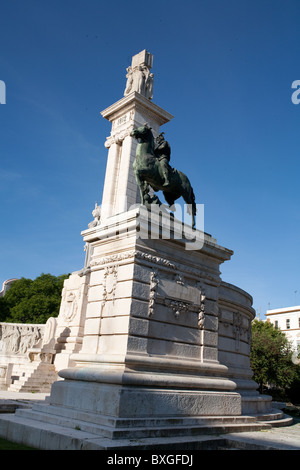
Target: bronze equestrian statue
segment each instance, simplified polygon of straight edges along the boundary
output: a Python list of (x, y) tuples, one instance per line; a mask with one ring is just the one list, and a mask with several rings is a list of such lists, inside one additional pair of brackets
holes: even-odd
[(142, 204), (148, 206), (154, 203), (160, 203), (158, 196), (151, 197), (149, 193), (149, 184), (154, 191), (162, 190), (167, 204), (171, 207), (178, 198), (182, 197), (186, 203), (188, 212), (192, 217), (192, 227), (195, 228), (195, 224), (196, 206), (194, 192), (189, 180), (185, 174), (173, 168), (169, 165), (170, 157), (170, 145), (165, 141), (162, 133), (156, 138), (156, 146), (151, 128), (146, 125), (132, 130), (130, 135), (138, 140), (136, 152), (136, 157), (133, 163), (133, 168), (136, 180), (140, 190)]

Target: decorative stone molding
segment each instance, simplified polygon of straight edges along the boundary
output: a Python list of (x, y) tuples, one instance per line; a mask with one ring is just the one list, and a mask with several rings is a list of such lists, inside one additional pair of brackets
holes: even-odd
[(134, 257), (136, 252), (135, 250), (131, 250), (125, 252), (99, 258), (95, 259), (93, 259), (90, 264), (92, 268), (94, 266), (99, 266), (112, 263), (118, 263), (124, 260), (126, 260)]
[(151, 254), (142, 252), (138, 250), (132, 250), (121, 253), (118, 254), (100, 258), (91, 261), (91, 266), (98, 266), (111, 263), (120, 262), (132, 258), (136, 258), (148, 261), (148, 262), (153, 263), (167, 267), (172, 269), (176, 269), (176, 265), (168, 260)]
[(125, 138), (129, 136), (134, 127), (133, 121), (132, 123), (128, 128), (121, 130), (117, 132), (112, 132), (112, 134), (108, 137), (106, 139), (105, 146), (106, 148), (110, 148), (112, 144), (114, 144), (121, 145)]
[(152, 271), (150, 277), (150, 294), (149, 299), (148, 316), (151, 316), (153, 313), (155, 301), (157, 294), (157, 286), (159, 282), (157, 275), (157, 271)]
[(153, 263), (174, 269), (176, 269), (176, 265), (170, 262), (169, 260), (136, 250), (132, 250), (121, 253), (118, 254), (100, 258), (91, 261), (91, 266), (98, 266), (116, 262), (118, 263), (125, 260), (132, 258), (136, 258), (145, 260), (151, 263)]
[[(135, 258), (149, 262), (152, 266), (153, 262), (154, 264), (175, 270), (181, 273), (180, 275), (184, 280), (184, 276), (188, 275), (196, 279), (202, 278), (203, 273), (202, 271), (180, 263), (175, 264), (165, 258), (160, 257), (152, 254), (143, 252), (139, 250), (130, 250), (124, 252), (95, 259), (92, 260), (90, 264), (91, 267), (95, 266), (99, 266), (111, 263), (118, 263), (126, 260), (131, 258)], [(199, 287), (204, 293), (204, 285), (198, 280)], [(212, 281), (215, 281), (213, 277), (206, 275), (206, 278)]]
[(164, 258), (149, 254), (150, 253), (146, 253), (136, 250), (138, 251), (135, 251), (134, 255), (136, 258), (145, 260), (151, 262), (149, 263), (154, 263), (158, 265), (163, 265), (161, 266), (167, 267), (172, 269), (176, 269), (176, 265), (168, 260)]

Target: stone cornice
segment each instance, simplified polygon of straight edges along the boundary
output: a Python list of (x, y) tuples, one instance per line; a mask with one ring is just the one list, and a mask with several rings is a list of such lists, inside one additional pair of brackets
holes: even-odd
[(151, 114), (155, 115), (156, 121), (160, 126), (170, 121), (174, 116), (169, 113), (160, 107), (144, 97), (140, 94), (136, 92), (131, 93), (115, 103), (101, 112), (101, 115), (110, 122), (127, 112), (133, 109), (137, 110), (140, 108), (145, 109)]

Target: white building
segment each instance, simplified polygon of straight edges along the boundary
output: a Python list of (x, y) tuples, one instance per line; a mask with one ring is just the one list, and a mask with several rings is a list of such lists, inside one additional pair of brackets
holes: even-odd
[(287, 337), (292, 344), (295, 352), (294, 357), (294, 362), (300, 362), (297, 358), (297, 353), (298, 349), (300, 350), (300, 306), (295, 306), (291, 307), (277, 309), (267, 310), (266, 314), (267, 320), (271, 322), (275, 327), (280, 329)]
[(18, 280), (19, 279), (13, 278), (11, 279), (9, 279), (3, 282), (2, 289), (0, 292), (0, 297), (4, 296), (5, 294), (9, 289), (13, 283), (14, 282)]

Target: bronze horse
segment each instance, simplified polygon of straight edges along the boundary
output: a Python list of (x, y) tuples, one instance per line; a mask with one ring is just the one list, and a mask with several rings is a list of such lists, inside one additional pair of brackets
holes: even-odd
[(142, 204), (146, 206), (150, 204), (160, 202), (157, 197), (150, 199), (148, 184), (152, 187), (154, 191), (162, 190), (167, 204), (171, 207), (178, 198), (182, 197), (186, 203), (188, 212), (192, 217), (192, 227), (195, 228), (195, 224), (196, 206), (194, 192), (189, 180), (185, 174), (179, 171), (174, 168), (170, 168), (169, 180), (166, 186), (165, 180), (159, 159), (155, 156), (155, 146), (153, 134), (150, 128), (146, 125), (132, 130), (131, 136), (136, 138), (138, 141), (136, 152), (136, 157), (133, 163), (133, 168), (136, 180), (140, 190)]

